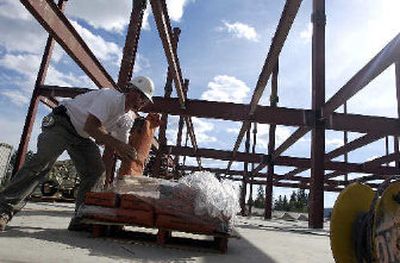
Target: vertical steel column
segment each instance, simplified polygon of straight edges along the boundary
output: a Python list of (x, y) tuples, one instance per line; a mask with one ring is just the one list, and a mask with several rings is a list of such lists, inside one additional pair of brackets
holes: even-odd
[[(179, 120), (178, 127), (177, 138), (176, 142), (178, 147), (181, 146), (182, 140), (182, 135), (184, 122), (184, 118), (181, 116), (180, 115)], [(184, 91), (185, 99), (187, 99), (187, 95), (189, 84), (189, 80), (187, 79), (185, 79), (184, 87)], [(176, 154), (174, 162), (175, 164), (175, 168), (178, 164), (179, 166), (179, 160), (180, 156)]]
[[(117, 87), (119, 91), (124, 91), (128, 82), (129, 82), (132, 76), (137, 50), (138, 42), (139, 40), (143, 16), (146, 6), (146, 0), (138, 0), (133, 2), (132, 10), (126, 36), (118, 79)], [(109, 181), (110, 184), (113, 179), (115, 171), (117, 158), (116, 157), (114, 150), (106, 146), (103, 155), (103, 161), (106, 165), (106, 177)]]
[[(398, 118), (400, 118), (400, 61), (396, 61), (398, 62), (395, 62), (395, 76), (396, 88), (396, 92), (397, 106)], [(395, 153), (399, 153), (399, 138), (398, 136), (394, 136), (394, 151)], [(400, 160), (399, 160), (395, 162), (396, 167), (399, 169), (400, 167)]]
[[(244, 162), (244, 168), (242, 188), (241, 209), (242, 209), (241, 213), (243, 217), (244, 216), (246, 215), (246, 200), (247, 184), (249, 172), (248, 171), (248, 161)], [(246, 132), (245, 150), (246, 154), (249, 154), (250, 146), (250, 130), (249, 128)]]
[[(158, 139), (159, 145), (159, 149), (156, 155), (155, 160), (153, 172), (153, 176), (158, 178), (161, 170), (162, 162), (162, 158), (164, 155), (164, 149), (167, 144), (166, 131), (167, 126), (168, 122), (168, 114), (162, 114), (161, 119), (161, 124), (159, 128), (159, 134)], [(173, 79), (169, 70), (166, 82), (164, 89), (165, 92), (164, 95), (165, 98), (170, 98), (172, 91), (172, 83)]]
[[(154, 176), (158, 177), (162, 164), (162, 158), (164, 154), (164, 149), (167, 143), (166, 135), (166, 131), (168, 120), (168, 114), (162, 114), (161, 120), (161, 124), (159, 128), (159, 149), (156, 155), (156, 157), (154, 165), (153, 176)], [(172, 85), (174, 76), (173, 75), (173, 71), (171, 67), (168, 67), (168, 70), (166, 83), (164, 88), (165, 92), (165, 98), (169, 98), (171, 96), (172, 90)], [(182, 31), (178, 28), (174, 28), (173, 41), (172, 45), (174, 49), (175, 53), (177, 49), (177, 45), (179, 41), (179, 36), (181, 32)]]
[[(389, 136), (385, 136), (385, 155), (388, 156), (389, 154)], [(386, 162), (386, 166), (389, 166), (389, 162)]]
[(325, 132), (323, 120), (321, 120), (321, 109), (325, 102), (325, 27), (326, 23), (325, 6), (325, 0), (313, 0), (313, 9), (312, 20), (313, 26), (312, 49), (312, 110), (315, 112), (316, 120), (312, 129), (311, 156), (311, 180), (309, 206), (309, 227), (314, 228), (323, 228), (324, 189), (324, 165), (325, 143)]
[[(25, 155), (26, 155), (30, 139), (35, 118), (37, 113), (39, 100), (39, 91), (40, 87), (44, 84), (54, 45), (54, 39), (49, 34), (45, 47), (44, 52), (35, 84), (27, 114), (17, 153), (16, 160), (13, 170), (13, 175), (21, 168), (25, 160)], [(57, 7), (62, 11), (64, 10), (66, 1), (63, 0), (59, 0)]]
[[(273, 190), (273, 182), (274, 168), (273, 157), (268, 163), (267, 169), (267, 182), (265, 188), (265, 204), (264, 219), (271, 219), (272, 217)], [(271, 88), (270, 103), (271, 107), (276, 107), (279, 99), (277, 94), (278, 84), (279, 62), (278, 59), (275, 68), (272, 74), (271, 84)], [(275, 150), (275, 140), (276, 124), (270, 124), (269, 131), (268, 156), (272, 156)]]
[[(249, 214), (250, 216), (252, 212), (253, 200), (253, 184), (254, 176), (253, 172), (255, 167), (254, 166), (254, 162), (252, 162), (251, 165), (251, 171), (253, 171), (249, 174), (250, 178), (250, 189), (248, 202), (249, 204)], [(253, 141), (252, 150), (252, 154), (255, 154), (256, 141), (257, 129), (257, 124), (255, 121), (253, 124)], [(249, 131), (250, 133), (250, 128)]]
[[(344, 139), (343, 137), (344, 141), (344, 145), (347, 145), (348, 143), (348, 132), (346, 131), (344, 131)], [(346, 173), (348, 172), (344, 173), (344, 179), (346, 186), (348, 183), (348, 173)], [(344, 162), (347, 163), (348, 161), (348, 154), (347, 150), (344, 154)], [(344, 105), (344, 113), (347, 114), (347, 102), (345, 102)]]
[(128, 28), (126, 37), (125, 44), (123, 51), (123, 55), (120, 68), (118, 80), (118, 86), (120, 90), (123, 90), (131, 79), (136, 56), (143, 18), (144, 12), (146, 8), (146, 0), (134, 0)]

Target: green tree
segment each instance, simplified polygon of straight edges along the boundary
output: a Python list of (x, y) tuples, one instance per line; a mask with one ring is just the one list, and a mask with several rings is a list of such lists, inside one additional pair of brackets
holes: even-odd
[(262, 186), (260, 186), (262, 185), (258, 186), (257, 192), (257, 196), (254, 202), (254, 207), (259, 208), (264, 208), (265, 206), (265, 201), (264, 190)]

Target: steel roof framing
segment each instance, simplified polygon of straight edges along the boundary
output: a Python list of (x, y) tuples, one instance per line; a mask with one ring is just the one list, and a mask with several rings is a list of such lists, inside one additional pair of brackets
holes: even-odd
[[(179, 167), (184, 170), (201, 169), (201, 158), (210, 158), (228, 161), (227, 168), (203, 168), (216, 173), (229, 175), (231, 179), (237, 179), (249, 184), (257, 184), (266, 185), (266, 204), (265, 217), (269, 219), (272, 205), (272, 186), (310, 189), (310, 227), (318, 228), (322, 227), (323, 191), (342, 191), (342, 187), (355, 180), (332, 180), (332, 178), (349, 173), (363, 173), (368, 175), (357, 179), (361, 181), (381, 180), (399, 173), (399, 143), (397, 138), (400, 134), (399, 118), (390, 118), (355, 114), (340, 113), (334, 112), (391, 65), (395, 63), (396, 89), (399, 117), (400, 113), (400, 33), (391, 41), (325, 103), (325, 0), (313, 0), (312, 20), (313, 24), (312, 59), (312, 109), (294, 109), (277, 106), (277, 100), (271, 97), (270, 107), (257, 105), (271, 76), (271, 94), (277, 96), (277, 83), (278, 59), (302, 1), (298, 0), (287, 0), (249, 104), (240, 104), (187, 99), (185, 92), (185, 86), (173, 32), (167, 10), (165, 0), (150, 0), (156, 24), (168, 65), (168, 79), (175, 87), (178, 98), (154, 97), (155, 103), (145, 108), (143, 112), (155, 112), (181, 116), (182, 124), (186, 124), (192, 147), (180, 147), (182, 132), (178, 136), (178, 146), (161, 144), (158, 151), (178, 156), (191, 156), (197, 159), (199, 167)], [(44, 80), (55, 39), (92, 80), (99, 87), (123, 88), (132, 76), (146, 1), (142, 0), (134, 1), (126, 38), (117, 85), (106, 71), (62, 12), (63, 0), (56, 6), (52, 0), (19, 0), (50, 34), (47, 42), (20, 143), (19, 154), (26, 150), (39, 101), (53, 108), (58, 104), (56, 97), (72, 97), (91, 90), (79, 87), (69, 88), (52, 85), (45, 85)], [(202, 149), (198, 147), (191, 117), (237, 121), (243, 123), (232, 150)], [(238, 152), (238, 150), (251, 123), (270, 124), (268, 151), (266, 154)], [(390, 154), (387, 146), (385, 155), (364, 163), (352, 163), (347, 161), (347, 154), (386, 136), (394, 136), (394, 150)], [(311, 130), (311, 158), (281, 156), (285, 151)], [(343, 145), (325, 154), (324, 131), (328, 129), (345, 132)], [(298, 128), (279, 146), (275, 148), (275, 133), (276, 125), (294, 126)], [(243, 162), (257, 166), (250, 172), (230, 170), (233, 161)], [(274, 174), (275, 166), (287, 166), (295, 168), (282, 175)], [(364, 133), (361, 137), (347, 143), (346, 133), (350, 131)], [(332, 161), (331, 159), (345, 155), (345, 162)], [(298, 176), (298, 174), (311, 168), (310, 176)], [(385, 165), (395, 160), (396, 167)], [(267, 173), (260, 172), (268, 165)], [(371, 188), (379, 185), (369, 182)]]

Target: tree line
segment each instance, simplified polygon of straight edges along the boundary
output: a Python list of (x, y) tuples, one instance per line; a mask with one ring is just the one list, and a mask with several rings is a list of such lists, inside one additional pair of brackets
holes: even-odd
[[(281, 211), (304, 212), (308, 212), (308, 200), (309, 196), (304, 189), (298, 189), (297, 191), (293, 191), (289, 197), (285, 195), (279, 195), (278, 199), (274, 199), (273, 208), (275, 210)], [(261, 186), (259, 186), (257, 192), (257, 196), (254, 202), (254, 207), (259, 208), (265, 208), (265, 201), (264, 188)]]

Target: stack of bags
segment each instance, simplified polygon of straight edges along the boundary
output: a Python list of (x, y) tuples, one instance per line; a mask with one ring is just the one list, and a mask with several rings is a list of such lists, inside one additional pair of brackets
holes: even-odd
[(238, 187), (231, 181), (220, 182), (211, 173), (198, 172), (182, 178), (177, 182), (140, 176), (127, 176), (117, 180), (111, 192), (92, 192), (87, 194), (85, 204), (80, 210), (81, 215), (86, 218), (106, 222), (115, 222), (187, 232), (208, 234), (219, 233), (228, 233), (240, 208), (238, 200), (239, 196)]

